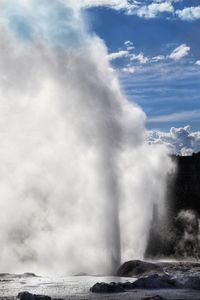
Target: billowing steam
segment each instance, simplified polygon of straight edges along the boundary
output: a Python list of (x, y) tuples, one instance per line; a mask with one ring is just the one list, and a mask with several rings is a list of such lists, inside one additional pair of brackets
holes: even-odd
[(0, 271), (20, 272), (24, 271), (66, 273), (86, 272), (91, 273), (113, 273), (121, 260), (142, 257), (145, 249), (149, 225), (151, 220), (153, 203), (159, 203), (160, 213), (164, 211), (164, 200), (166, 175), (169, 169), (170, 163), (164, 148), (158, 147), (154, 148), (144, 144), (144, 125), (145, 117), (141, 109), (127, 102), (120, 90), (117, 78), (108, 61), (107, 50), (103, 42), (96, 36), (88, 33), (81, 18), (81, 13), (74, 1), (52, 0), (0, 0), (0, 196)]
[(199, 260), (200, 256), (200, 221), (197, 214), (194, 211), (190, 210), (181, 210), (176, 218), (176, 225), (177, 229), (176, 236), (176, 248), (175, 246), (176, 253), (175, 253), (178, 258), (180, 257), (186, 259), (190, 258), (191, 259), (195, 259)]

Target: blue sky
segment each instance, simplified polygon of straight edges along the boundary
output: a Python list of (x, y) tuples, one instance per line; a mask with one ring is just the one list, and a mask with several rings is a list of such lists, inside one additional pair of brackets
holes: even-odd
[(193, 130), (200, 130), (200, 0), (191, 0), (187, 1), (175, 0), (137, 1), (137, 9), (130, 5), (135, 5), (134, 1), (115, 0), (107, 1), (95, 0), (90, 1), (85, 0), (87, 8), (86, 14), (89, 21), (89, 30), (96, 32), (105, 42), (109, 50), (111, 64), (117, 70), (123, 92), (129, 100), (138, 103), (146, 113), (148, 118), (147, 128), (152, 129), (169, 130), (172, 126), (181, 127), (190, 124)]

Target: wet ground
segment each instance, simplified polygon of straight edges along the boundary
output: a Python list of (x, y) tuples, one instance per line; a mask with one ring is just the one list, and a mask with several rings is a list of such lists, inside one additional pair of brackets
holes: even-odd
[[(5, 299), (13, 299), (17, 296), (19, 292), (27, 291), (34, 294), (48, 295), (53, 298), (70, 300), (68, 299), (81, 299), (79, 300), (94, 299), (98, 300), (103, 299), (111, 299), (139, 300), (149, 296), (161, 295), (164, 299), (175, 300), (200, 300), (200, 290), (186, 290), (182, 289), (176, 290), (167, 289), (157, 290), (132, 290), (128, 292), (116, 294), (95, 294), (90, 292), (90, 288), (97, 282), (124, 282), (128, 281), (132, 282), (136, 279), (132, 278), (108, 277), (86, 276), (53, 277), (38, 277), (31, 274), (18, 275), (0, 274), (0, 300)], [(200, 269), (197, 265), (187, 264), (178, 265), (172, 263), (171, 268), (167, 267), (167, 271), (178, 273), (188, 273), (198, 275)]]

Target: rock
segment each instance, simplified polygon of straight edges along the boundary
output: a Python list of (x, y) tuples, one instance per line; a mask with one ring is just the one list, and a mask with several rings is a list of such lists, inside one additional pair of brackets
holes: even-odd
[(155, 295), (157, 296), (145, 296), (147, 297), (140, 299), (143, 300), (166, 300), (164, 298), (159, 295)]
[(42, 295), (35, 295), (28, 292), (22, 292), (18, 294), (17, 299), (22, 300), (51, 300), (51, 297)]
[(166, 275), (161, 275), (156, 274), (140, 278), (133, 283), (132, 285), (134, 289), (160, 289), (169, 288), (173, 289), (174, 288), (178, 288), (177, 282), (172, 276)]
[[(154, 290), (159, 289), (193, 289), (200, 290), (200, 276), (179, 276), (175, 277), (171, 275), (164, 274), (164, 275), (153, 274), (148, 276), (142, 277), (138, 279), (134, 282), (116, 283), (112, 282), (113, 283), (96, 283), (90, 290), (91, 292), (96, 293), (120, 293), (125, 292), (129, 290), (136, 289), (150, 289)], [(162, 300), (161, 296), (157, 295), (158, 296), (152, 296), (148, 298), (147, 297), (141, 300)], [(25, 298), (21, 300), (26, 300)], [(34, 299), (29, 299), (32, 300)]]
[(37, 275), (33, 273), (27, 272), (21, 275), (23, 277), (37, 277)]
[(35, 300), (35, 299), (34, 295), (28, 292), (22, 292), (18, 294), (17, 299), (24, 300)]
[(166, 288), (171, 289), (175, 288), (180, 289), (193, 289), (200, 290), (200, 277), (198, 276), (182, 276), (174, 278), (173, 276), (169, 275), (161, 275), (155, 274), (146, 277), (140, 278), (132, 284), (132, 288), (137, 289), (162, 289)]
[(124, 277), (139, 277), (144, 275), (148, 275), (158, 273), (163, 273), (163, 268), (160, 266), (156, 264), (148, 262), (146, 262), (138, 260), (131, 260), (133, 261), (124, 262), (126, 263), (122, 264), (117, 272), (117, 276)]
[(198, 276), (187, 276), (183, 277), (177, 280), (179, 288), (193, 289), (200, 290), (200, 277)]
[(89, 290), (93, 293), (121, 293), (125, 292), (125, 290), (122, 283), (114, 283), (114, 282), (107, 284), (109, 283), (105, 283), (101, 282), (103, 283), (97, 283)]
[(0, 273), (0, 277), (4, 277), (10, 275), (9, 273)]
[(173, 276), (177, 276), (179, 277), (180, 275), (185, 276), (191, 276), (192, 274), (200, 276), (200, 263), (196, 262), (159, 262), (159, 265), (161, 265), (165, 273), (166, 273)]

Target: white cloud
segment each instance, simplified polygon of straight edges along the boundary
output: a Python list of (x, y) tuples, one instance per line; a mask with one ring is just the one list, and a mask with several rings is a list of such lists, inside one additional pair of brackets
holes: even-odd
[(157, 55), (159, 56), (152, 57), (152, 61), (156, 62), (159, 61), (165, 60), (166, 57), (163, 55)]
[(196, 20), (200, 18), (200, 6), (186, 7), (182, 9), (175, 10), (173, 3), (178, 2), (182, 2), (182, 0), (150, 0), (150, 4), (146, 5), (144, 1), (140, 1), (132, 0), (134, 1), (124, 0), (79, 0), (80, 5), (85, 8), (96, 7), (101, 7), (99, 6), (111, 8), (117, 10), (122, 10), (126, 13), (132, 15), (136, 15), (143, 18), (155, 18), (159, 16), (164, 13), (168, 13), (186, 21), (191, 21)]
[[(113, 61), (118, 59), (122, 59), (126, 58), (126, 65), (128, 62), (128, 66), (134, 66), (134, 62), (138, 63), (142, 65), (149, 63), (149, 64), (153, 63), (157, 63), (166, 61), (170, 59), (176, 62), (180, 60), (189, 54), (191, 48), (187, 45), (186, 44), (182, 44), (175, 48), (170, 54), (166, 55), (161, 54), (156, 56), (147, 56), (143, 53), (141, 52), (137, 53), (134, 46), (133, 47), (133, 42), (129, 40), (128, 40), (123, 43), (122, 47), (118, 49), (118, 51), (109, 54), (108, 57), (110, 61)], [(135, 70), (126, 67), (125, 65), (122, 69), (123, 72), (127, 72), (131, 73), (135, 72)], [(196, 65), (200, 65), (200, 60), (197, 60), (196, 63), (193, 61)], [(175, 116), (173, 114), (173, 118), (174, 117), (176, 117), (176, 113)], [(169, 116), (172, 117), (171, 115)]]
[[(178, 61), (189, 54), (190, 48), (190, 47), (185, 44), (182, 44), (173, 50), (169, 55), (165, 55), (161, 54), (156, 56), (149, 57), (142, 53), (143, 52), (135, 53), (135, 47), (133, 46), (133, 42), (132, 42), (128, 40), (123, 43), (123, 44), (122, 48), (118, 49), (118, 51), (109, 54), (108, 57), (110, 61), (114, 61), (118, 59), (122, 59), (126, 58), (126, 64), (123, 68), (122, 66), (122, 71), (128, 73), (135, 73), (134, 62), (138, 63), (142, 65), (149, 63), (157, 63), (170, 59), (174, 61)], [(174, 115), (169, 117), (177, 118), (176, 114)], [(169, 118), (168, 114), (167, 116), (161, 116), (162, 119), (166, 117)], [(199, 59), (196, 63), (198, 66), (200, 63)], [(154, 119), (151, 119), (152, 122), (154, 122)], [(156, 121), (159, 117), (156, 117)], [(127, 65), (127, 60), (128, 62), (128, 68)]]
[(133, 46), (128, 46), (127, 49), (129, 51), (131, 51), (135, 49), (135, 47)]
[(137, 14), (138, 16), (146, 18), (154, 18), (158, 16), (159, 14), (164, 13), (173, 13), (174, 11), (174, 9), (171, 3), (166, 1), (166, 2), (157, 3), (153, 3), (149, 5), (140, 7), (140, 9), (138, 9)]
[(132, 42), (131, 41), (127, 41), (125, 42), (124, 43), (124, 44), (126, 47), (128, 51), (131, 51), (136, 48), (134, 47)]
[(123, 72), (133, 74), (135, 71), (135, 67), (131, 66), (129, 66), (122, 69)]
[(159, 1), (153, 1), (148, 5), (144, 5), (144, 2), (137, 1), (121, 0), (80, 0), (81, 6), (86, 7), (94, 7), (103, 6), (111, 8), (117, 10), (124, 10), (129, 14), (138, 15), (139, 17), (150, 18), (154, 18), (158, 16), (159, 14), (167, 12), (170, 13), (174, 13), (174, 9), (172, 4), (170, 3), (173, 1), (167, 1), (169, 0), (157, 2)]
[(176, 61), (181, 59), (189, 54), (190, 48), (190, 47), (185, 44), (183, 44), (174, 49), (170, 55), (169, 54), (169, 58), (170, 58)]
[(126, 46), (133, 46), (133, 43), (132, 42), (128, 40), (129, 41), (125, 41), (124, 44)]
[(142, 53), (138, 54), (137, 55), (135, 54), (131, 54), (130, 60), (133, 61), (137, 61), (141, 63), (142, 64), (146, 64), (149, 60), (149, 58), (144, 56), (144, 54)]
[(187, 148), (183, 147), (180, 152), (181, 156), (191, 156), (194, 152), (191, 148)]
[(112, 53), (110, 53), (108, 57), (109, 57), (109, 60), (113, 60), (126, 57), (129, 56), (129, 51), (127, 50), (120, 50), (120, 51)]
[(195, 120), (196, 119), (198, 120), (200, 117), (200, 110), (193, 110), (191, 111), (187, 111), (176, 113), (165, 115), (158, 116), (154, 117), (148, 119), (148, 123), (162, 123), (176, 121), (187, 121), (191, 119)]
[(200, 19), (200, 6), (195, 6), (197, 7), (188, 7), (181, 10), (177, 10), (176, 13), (176, 14), (179, 18), (183, 20), (192, 21), (198, 19)]
[(80, 0), (81, 6), (86, 7), (94, 7), (103, 6), (112, 8), (117, 10), (121, 10), (123, 9), (129, 11), (129, 10), (137, 7), (137, 5), (131, 4), (127, 1), (129, 0)]
[[(137, 54), (132, 53), (132, 50), (135, 48), (131, 45), (133, 45), (133, 43), (129, 41), (127, 41), (123, 44), (126, 46), (126, 50), (119, 50), (118, 52), (110, 53), (108, 56), (111, 61), (118, 59), (125, 58), (129, 58), (131, 62), (132, 61), (137, 61), (142, 64), (146, 64), (149, 60), (149, 58), (143, 55), (145, 54), (141, 53)], [(126, 69), (128, 68), (123, 68)]]
[(170, 131), (171, 132), (163, 132), (155, 130), (153, 131), (149, 131), (146, 138), (148, 143), (151, 145), (159, 144), (163, 144), (167, 146), (171, 153), (177, 154), (179, 155), (186, 156), (190, 155), (195, 152), (199, 152), (200, 150), (200, 131), (195, 132), (191, 132), (191, 128), (190, 126), (186, 126), (182, 128), (176, 128), (172, 127)]

